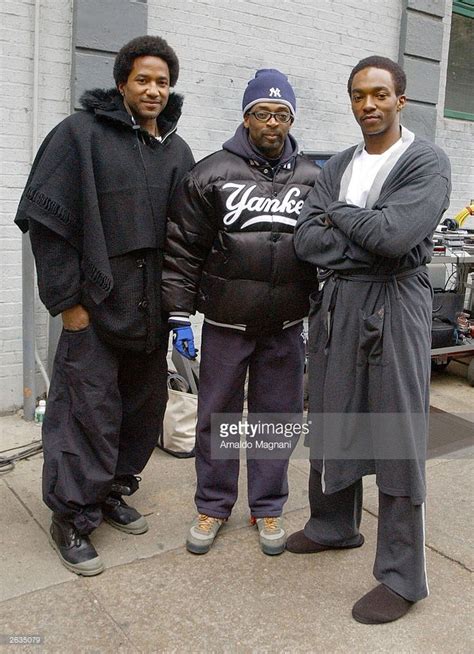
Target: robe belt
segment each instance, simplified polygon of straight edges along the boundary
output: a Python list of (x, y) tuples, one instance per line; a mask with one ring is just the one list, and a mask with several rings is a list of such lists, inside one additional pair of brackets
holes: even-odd
[(369, 274), (365, 272), (347, 272), (335, 271), (327, 281), (326, 286), (333, 286), (328, 295), (328, 298), (324, 300), (322, 307), (322, 311), (325, 318), (327, 335), (324, 353), (328, 355), (332, 332), (332, 315), (336, 302), (338, 290), (341, 280), (351, 282), (374, 283), (392, 284), (397, 298), (400, 299), (400, 293), (398, 285), (398, 281), (406, 279), (427, 271), (426, 265), (420, 265), (415, 268), (392, 274)]
[(384, 283), (391, 282), (405, 279), (427, 271), (426, 265), (421, 265), (417, 267), (393, 274), (369, 274), (364, 272), (359, 273), (355, 272), (347, 273), (340, 271), (335, 271), (333, 275), (335, 278), (350, 281), (375, 283), (374, 282)]

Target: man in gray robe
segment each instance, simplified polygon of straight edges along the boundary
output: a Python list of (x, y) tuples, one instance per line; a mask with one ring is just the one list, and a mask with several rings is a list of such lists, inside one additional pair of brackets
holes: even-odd
[(383, 57), (368, 57), (355, 66), (347, 83), (353, 112), (365, 141), (332, 157), (325, 166), (300, 215), (295, 232), (295, 246), (298, 257), (319, 267), (324, 287), (311, 297), (309, 346), (310, 356), (311, 468), (309, 490), (311, 516), (304, 529), (289, 537), (286, 549), (297, 554), (362, 546), (364, 539), (359, 532), (362, 504), (362, 476), (375, 473), (379, 492), (378, 538), (374, 574), (380, 584), (354, 604), (352, 614), (357, 621), (370, 624), (389, 622), (403, 616), (415, 602), (427, 596), (424, 550), (425, 461), (429, 399), (432, 292), (426, 268), (432, 254), (432, 234), (449, 204), (450, 166), (444, 151), (400, 126), (400, 113), (405, 104), (405, 74), (397, 64)]

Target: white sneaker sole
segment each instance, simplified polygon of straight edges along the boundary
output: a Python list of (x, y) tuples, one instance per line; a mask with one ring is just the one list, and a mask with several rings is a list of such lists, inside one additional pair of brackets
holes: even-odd
[(195, 554), (204, 554), (208, 553), (211, 548), (214, 541), (212, 541), (212, 543), (206, 545), (204, 544), (197, 544), (188, 540), (186, 542), (186, 548), (188, 552)]

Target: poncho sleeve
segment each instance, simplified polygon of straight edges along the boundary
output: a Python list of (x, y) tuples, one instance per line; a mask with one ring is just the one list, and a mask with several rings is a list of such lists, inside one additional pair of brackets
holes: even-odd
[(30, 238), (35, 259), (39, 294), (42, 301), (51, 315), (55, 316), (63, 311), (81, 303), (81, 273), (79, 253), (63, 238), (36, 221), (32, 221), (29, 230)]
[(34, 221), (44, 226), (66, 241), (79, 255), (81, 272), (88, 295), (97, 305), (108, 296), (113, 286), (113, 281), (98, 203), (91, 144), (91, 117), (80, 113), (67, 118), (48, 134), (36, 157), (18, 208), (15, 222), (24, 233)]

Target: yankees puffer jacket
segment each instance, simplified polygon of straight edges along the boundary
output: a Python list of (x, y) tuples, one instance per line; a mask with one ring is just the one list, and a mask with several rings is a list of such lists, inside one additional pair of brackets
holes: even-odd
[(287, 136), (283, 157), (273, 169), (250, 145), (246, 130), (241, 125), (232, 139), (223, 145), (224, 149), (209, 156), (198, 163), (179, 185), (173, 199), (167, 230), (163, 276), (163, 308), (171, 314), (188, 315), (200, 310), (211, 321), (255, 333), (280, 331), (287, 323), (303, 318), (308, 312), (308, 295), (317, 288), (316, 268), (297, 260), (293, 244), (293, 232), (298, 216), (319, 172), (316, 166), (297, 153), (296, 140)]

